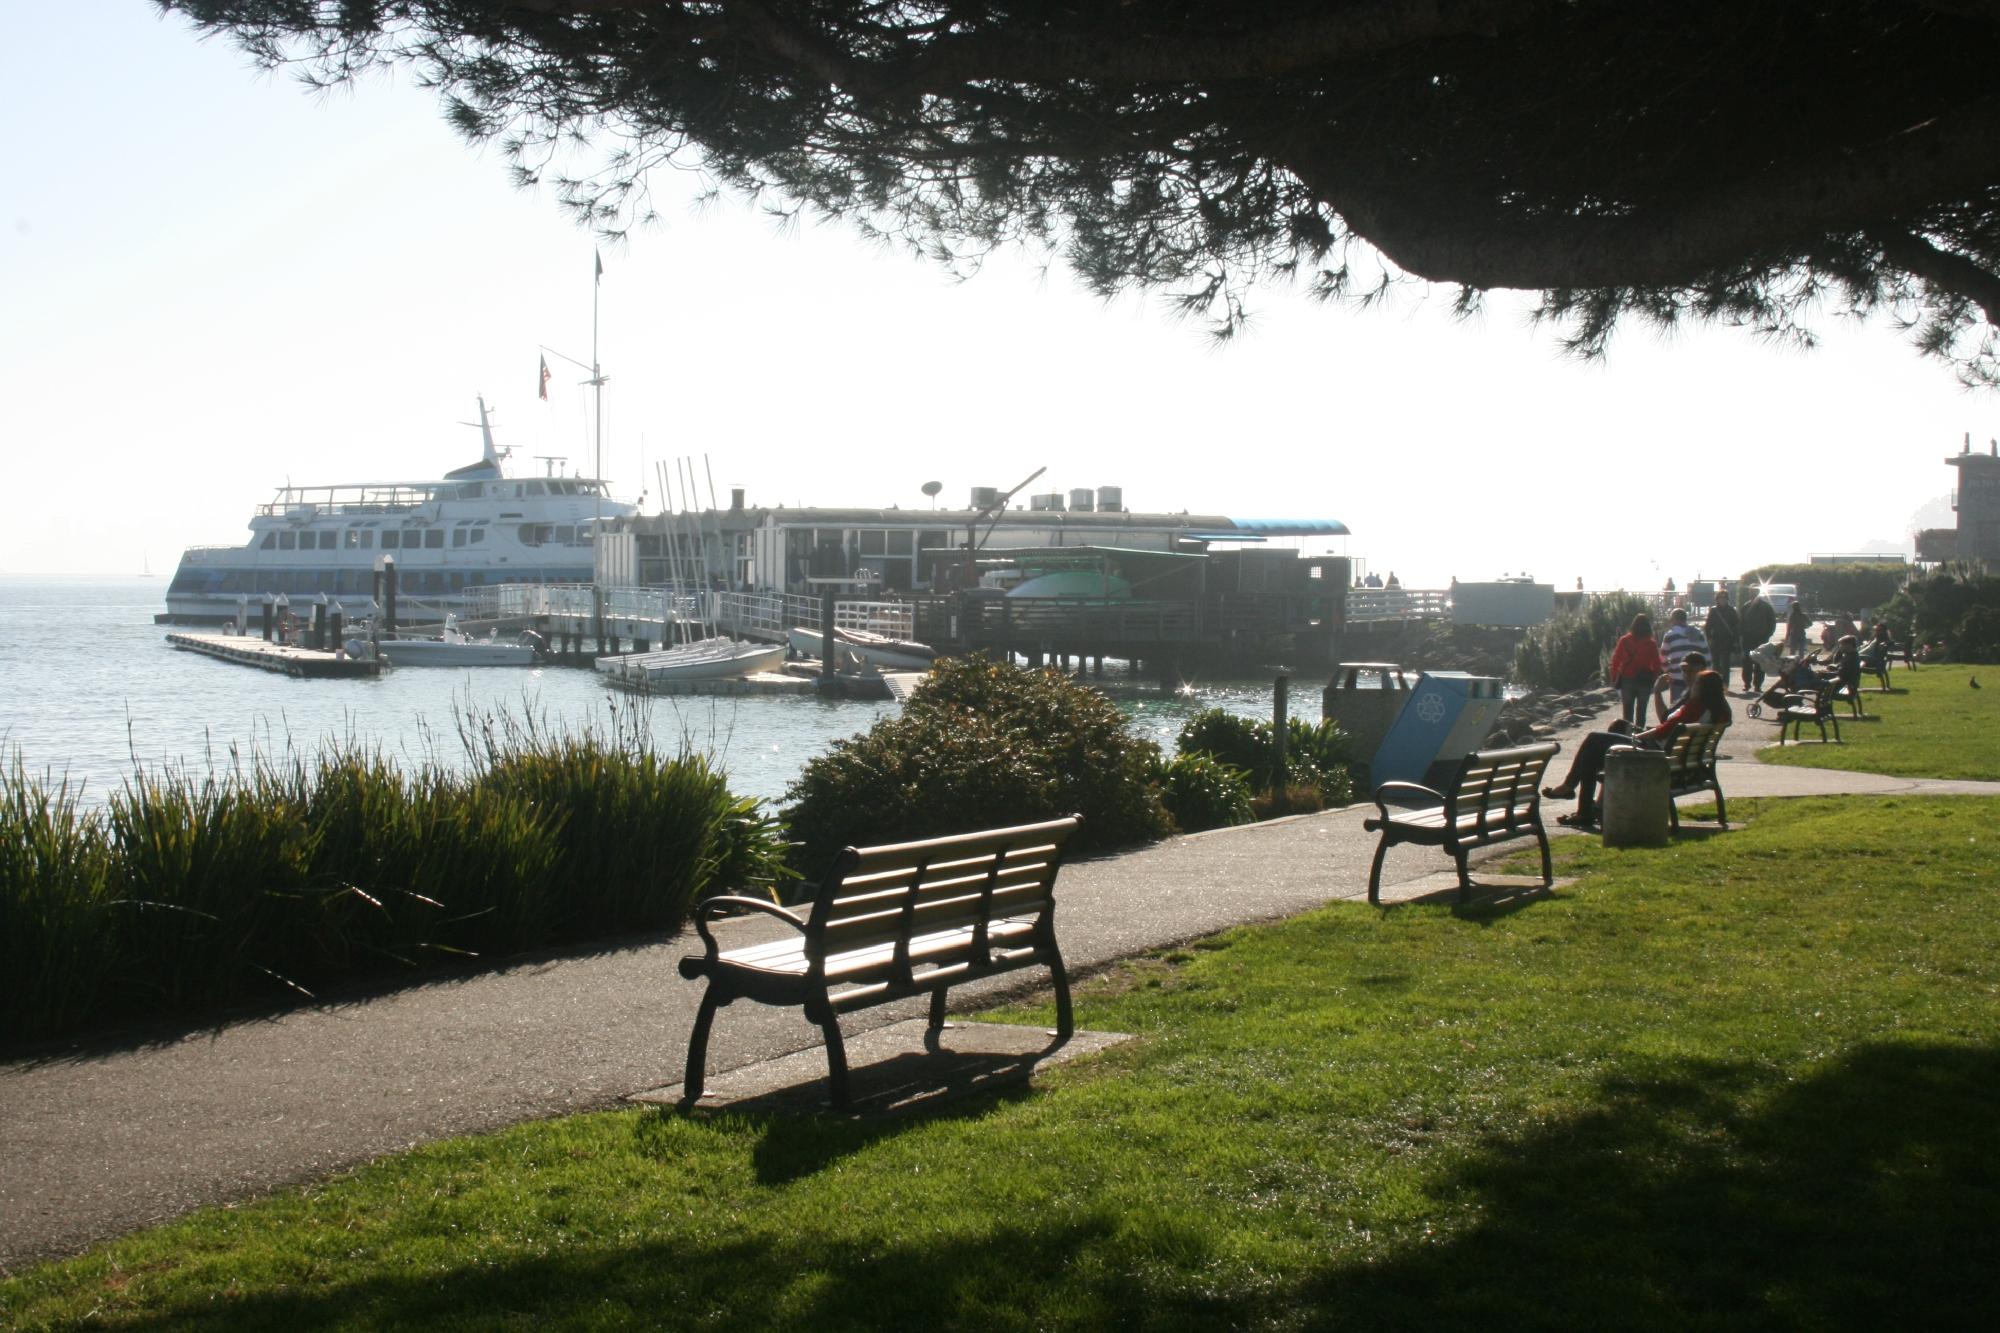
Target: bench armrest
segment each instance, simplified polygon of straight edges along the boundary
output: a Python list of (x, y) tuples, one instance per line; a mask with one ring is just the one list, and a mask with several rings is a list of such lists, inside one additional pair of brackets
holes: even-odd
[(1409, 804), (1444, 805), (1447, 798), (1441, 793), (1421, 784), (1398, 781), (1392, 781), (1375, 788), (1374, 800), (1385, 819), (1389, 813), (1389, 804), (1384, 795), (1407, 797)]
[(705, 958), (686, 957), (681, 960), (680, 970), (685, 978), (694, 979), (714, 963), (719, 956), (719, 945), (709, 928), (709, 920), (720, 908), (747, 909), (778, 917), (803, 933), (807, 924), (794, 912), (766, 900), (738, 895), (722, 895), (705, 900), (697, 905), (695, 920), (696, 929), (707, 950)]

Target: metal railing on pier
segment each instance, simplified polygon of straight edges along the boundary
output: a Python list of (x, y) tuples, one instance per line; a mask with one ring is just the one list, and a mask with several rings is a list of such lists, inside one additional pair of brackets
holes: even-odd
[(1349, 588), (1346, 593), (1346, 620), (1349, 624), (1448, 619), (1452, 612), (1452, 598), (1449, 589), (1357, 588)]

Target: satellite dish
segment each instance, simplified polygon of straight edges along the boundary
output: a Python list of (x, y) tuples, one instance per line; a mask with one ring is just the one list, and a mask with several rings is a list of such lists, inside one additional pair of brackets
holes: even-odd
[(938, 481), (928, 481), (921, 486), (922, 493), (929, 497), (934, 497), (943, 491), (942, 483)]

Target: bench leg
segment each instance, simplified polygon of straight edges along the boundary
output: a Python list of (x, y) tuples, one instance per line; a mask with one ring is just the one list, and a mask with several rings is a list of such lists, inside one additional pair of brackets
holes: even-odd
[(1472, 885), (1469, 876), (1468, 855), (1464, 848), (1454, 847), (1452, 853), (1456, 864), (1459, 884), (1459, 899), (1461, 903), (1468, 901)]
[(946, 990), (938, 989), (931, 992), (928, 1027), (933, 1031), (941, 1030), (947, 1025), (946, 1002)]
[(814, 1020), (823, 1032), (828, 1056), (830, 1101), (835, 1109), (846, 1110), (849, 1104), (848, 1066), (845, 1054), (843, 1039), (836, 1016), (829, 1006), (821, 1011), (821, 1016)]
[(1074, 1034), (1074, 1019), (1071, 993), (1065, 965), (1052, 938), (1046, 946), (1056, 996), (1057, 1018), (1057, 1037), (1066, 1042)]
[(712, 979), (703, 996), (689, 1040), (683, 1089), (683, 1103), (691, 1105), (700, 1098), (704, 1091), (706, 1049), (715, 1013), (720, 1004), (717, 987)]
[(1379, 905), (1379, 882), (1389, 842), (1386, 832), (1379, 841), (1372, 863), (1368, 889), (1368, 902), (1373, 905)]
[(1539, 847), (1544, 885), (1545, 889), (1553, 886), (1553, 875), (1550, 843), (1544, 827), (1541, 823), (1538, 815), (1535, 825), (1535, 834)]
[(1722, 790), (1718, 781), (1710, 785), (1715, 794), (1718, 814), (1718, 824), (1724, 831), (1728, 828), (1726, 816), (1726, 806)]
[(1670, 793), (1669, 798), (1670, 832), (1675, 833), (1679, 832), (1678, 807), (1677, 801)]

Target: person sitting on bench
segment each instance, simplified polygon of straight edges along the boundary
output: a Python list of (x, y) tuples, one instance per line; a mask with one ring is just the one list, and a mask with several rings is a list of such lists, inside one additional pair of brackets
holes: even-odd
[(1718, 673), (1708, 668), (1706, 659), (1700, 653), (1689, 653), (1681, 665), (1689, 686), (1682, 703), (1653, 728), (1633, 735), (1615, 731), (1593, 732), (1582, 738), (1568, 773), (1560, 785), (1543, 789), (1543, 797), (1558, 800), (1577, 799), (1576, 811), (1558, 817), (1558, 823), (1576, 828), (1595, 825), (1594, 792), (1608, 750), (1620, 747), (1663, 749), (1662, 740), (1678, 725), (1697, 722), (1729, 724), (1733, 716), (1727, 698), (1726, 683)]

